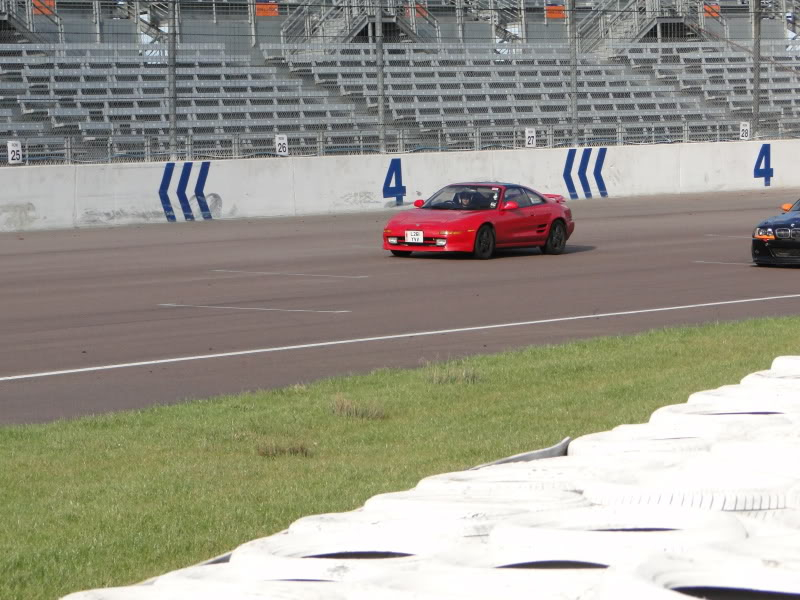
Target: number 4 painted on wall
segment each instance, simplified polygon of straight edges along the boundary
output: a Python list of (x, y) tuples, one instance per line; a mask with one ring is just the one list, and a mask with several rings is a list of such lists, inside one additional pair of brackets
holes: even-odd
[(771, 144), (762, 144), (761, 148), (757, 157), (753, 172), (754, 174), (754, 178), (764, 178), (764, 186), (770, 186), (771, 179), (774, 175), (774, 170), (771, 166)]
[(399, 206), (403, 204), (403, 199), (406, 194), (406, 188), (403, 184), (402, 179), (402, 167), (400, 158), (393, 158), (390, 162), (383, 187), (383, 198), (395, 198), (396, 204)]

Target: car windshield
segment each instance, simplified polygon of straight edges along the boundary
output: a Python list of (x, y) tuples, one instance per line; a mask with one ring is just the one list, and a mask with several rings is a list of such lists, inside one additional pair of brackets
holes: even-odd
[(490, 186), (462, 185), (452, 185), (444, 188), (435, 193), (423, 206), (423, 208), (448, 210), (491, 210), (497, 207), (501, 188)]

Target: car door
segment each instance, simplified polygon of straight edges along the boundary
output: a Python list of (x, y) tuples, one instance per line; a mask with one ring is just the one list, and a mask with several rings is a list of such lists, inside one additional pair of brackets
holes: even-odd
[[(532, 242), (534, 230), (532, 203), (529, 196), (521, 187), (509, 186), (505, 190), (500, 212), (500, 220), (502, 224), (502, 230), (498, 226), (498, 243), (513, 244), (523, 244)], [(506, 209), (505, 205), (509, 202), (515, 202), (519, 207), (512, 209)]]
[(553, 219), (557, 210), (554, 204), (548, 201), (538, 193), (527, 188), (523, 188), (523, 192), (526, 194), (530, 201), (529, 223), (531, 227), (531, 235), (530, 240), (536, 244), (544, 244), (547, 238), (549, 231), (549, 226)]

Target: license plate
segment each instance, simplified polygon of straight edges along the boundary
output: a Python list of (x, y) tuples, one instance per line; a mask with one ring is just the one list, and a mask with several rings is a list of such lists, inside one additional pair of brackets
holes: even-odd
[(423, 231), (405, 231), (405, 239), (406, 243), (419, 243), (419, 244), (423, 243)]

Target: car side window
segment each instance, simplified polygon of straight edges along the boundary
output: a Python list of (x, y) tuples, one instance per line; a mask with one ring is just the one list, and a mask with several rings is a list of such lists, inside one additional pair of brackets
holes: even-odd
[(528, 197), (524, 190), (520, 188), (507, 188), (505, 200), (507, 201), (513, 201), (517, 203), (520, 208), (531, 206), (531, 201)]
[(524, 189), (524, 191), (530, 199), (532, 205), (535, 205), (544, 203), (547, 201), (537, 193), (533, 191), (528, 189)]
[(504, 204), (505, 203), (513, 201), (516, 202), (516, 196), (518, 196), (518, 191), (514, 188), (507, 188), (504, 193), (503, 200)]

